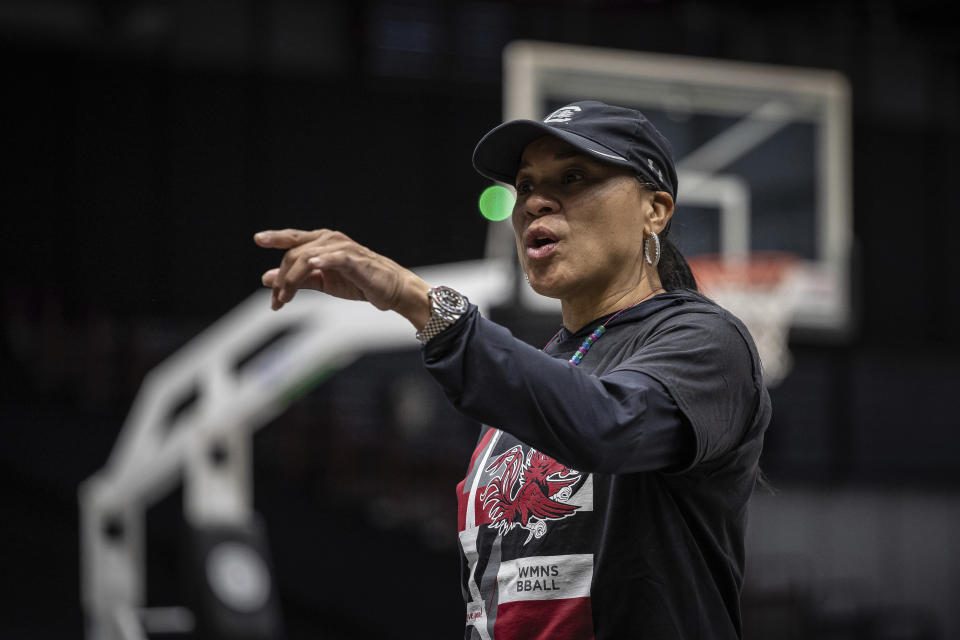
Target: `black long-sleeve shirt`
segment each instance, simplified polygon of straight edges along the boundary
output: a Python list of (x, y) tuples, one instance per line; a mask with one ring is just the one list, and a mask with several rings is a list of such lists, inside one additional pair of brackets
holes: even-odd
[(703, 297), (689, 292), (672, 292), (655, 297), (616, 317), (576, 368), (566, 361), (602, 318), (573, 334), (563, 331), (544, 353), (513, 338), (507, 330), (484, 319), (473, 309), (424, 348), (424, 362), (456, 407), (485, 425), (464, 481), (458, 488), (464, 595), (467, 605), (466, 638), (734, 638), (740, 634), (739, 591), (742, 581), (745, 508), (755, 481), (763, 432), (769, 419), (769, 400), (762, 384), (758, 358), (748, 333), (737, 319)]

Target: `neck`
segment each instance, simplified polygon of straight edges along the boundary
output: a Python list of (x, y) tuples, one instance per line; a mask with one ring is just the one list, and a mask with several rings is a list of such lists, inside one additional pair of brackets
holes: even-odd
[(600, 296), (590, 299), (561, 299), (561, 305), (563, 325), (569, 332), (576, 332), (590, 322), (597, 318), (632, 306), (643, 300), (648, 299), (662, 290), (659, 278), (649, 278), (645, 277), (632, 287), (609, 291)]

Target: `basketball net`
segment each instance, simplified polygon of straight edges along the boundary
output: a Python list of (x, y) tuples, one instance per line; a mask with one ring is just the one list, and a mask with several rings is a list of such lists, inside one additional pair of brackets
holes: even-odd
[(764, 382), (769, 388), (778, 385), (790, 371), (792, 360), (788, 347), (789, 328), (799, 297), (800, 259), (792, 254), (769, 252), (756, 252), (742, 257), (698, 256), (690, 259), (689, 263), (702, 292), (743, 321), (753, 337), (761, 360)]

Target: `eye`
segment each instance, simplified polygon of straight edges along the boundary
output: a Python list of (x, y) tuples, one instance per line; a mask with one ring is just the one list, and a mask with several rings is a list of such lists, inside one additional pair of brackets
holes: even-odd
[(525, 195), (531, 191), (532, 187), (530, 182), (526, 180), (522, 180), (517, 183), (515, 187), (517, 195)]
[(569, 184), (580, 181), (584, 179), (584, 174), (580, 171), (569, 171), (564, 173), (561, 180), (562, 184)]

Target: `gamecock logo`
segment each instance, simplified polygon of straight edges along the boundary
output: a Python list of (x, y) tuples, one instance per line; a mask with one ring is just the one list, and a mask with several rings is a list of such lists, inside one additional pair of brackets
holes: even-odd
[(502, 537), (515, 527), (527, 529), (529, 533), (523, 544), (529, 542), (532, 537), (541, 538), (547, 531), (546, 521), (562, 519), (574, 513), (580, 506), (567, 504), (573, 493), (572, 486), (581, 478), (580, 473), (531, 448), (524, 459), (522, 446), (516, 445), (501, 455), (487, 466), (486, 472), (495, 473), (503, 467), (502, 471), (489, 482), (480, 497), (493, 525)]

